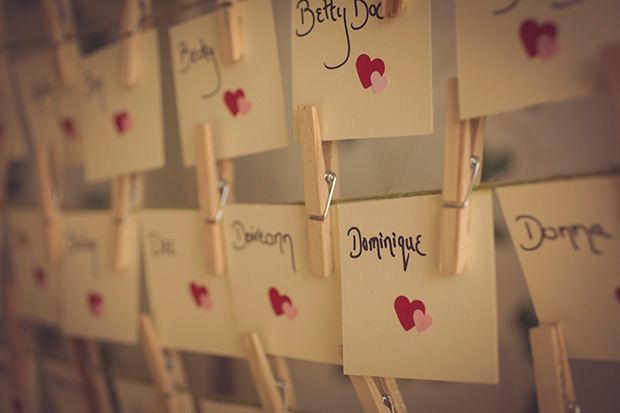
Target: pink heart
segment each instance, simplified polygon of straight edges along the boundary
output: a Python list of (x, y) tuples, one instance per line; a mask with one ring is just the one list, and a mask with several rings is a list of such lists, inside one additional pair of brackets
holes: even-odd
[(203, 296), (199, 298), (200, 303), (199, 305), (208, 311), (214, 308), (214, 304), (210, 297), (208, 296)]
[(378, 58), (371, 60), (369, 56), (365, 54), (361, 54), (356, 61), (356, 69), (360, 80), (364, 89), (366, 89), (370, 87), (372, 83), (371, 78), (371, 73), (377, 72), (381, 75), (383, 75), (385, 71), (385, 65), (382, 59)]
[(123, 134), (130, 131), (134, 126), (133, 120), (130, 115), (126, 110), (121, 112), (117, 112), (114, 116), (114, 123), (116, 130), (118, 134)]
[(293, 320), (298, 314), (298, 309), (292, 304), (288, 302), (284, 302), (282, 305), (282, 310), (289, 320)]
[(620, 288), (619, 286), (616, 290), (616, 297), (620, 303)]
[(18, 398), (14, 398), (12, 402), (12, 405), (14, 413), (22, 413), (25, 411), (21, 402)]
[(538, 38), (536, 42), (536, 46), (538, 51), (539, 57), (543, 60), (549, 59), (557, 54), (561, 51), (561, 45), (556, 38), (546, 34), (541, 34)]
[(395, 311), (400, 322), (405, 331), (408, 331), (413, 328), (416, 324), (414, 320), (413, 315), (415, 311), (422, 311), (422, 313), (425, 313), (425, 306), (423, 302), (419, 300), (415, 300), (411, 301), (405, 296), (400, 296), (395, 299), (394, 304)]
[(60, 125), (66, 138), (70, 140), (76, 140), (81, 136), (78, 129), (77, 124), (71, 117), (67, 117), (60, 120)]
[(244, 96), (240, 97), (239, 97), (237, 101), (237, 105), (241, 114), (241, 115), (245, 115), (251, 110), (252, 106), (252, 105), (251, 101), (247, 100), (246, 100)]
[(33, 269), (33, 274), (35, 282), (38, 288), (43, 289), (41, 290), (45, 289), (46, 285), (46, 275), (45, 271), (41, 268), (37, 267)]
[(417, 329), (420, 333), (431, 327), (433, 323), (433, 318), (429, 315), (420, 310), (416, 310), (413, 314), (413, 319)]
[(90, 293), (88, 297), (88, 301), (90, 310), (92, 314), (98, 317), (104, 316), (103, 315), (103, 298), (100, 294), (96, 293)]
[(527, 19), (522, 24), (520, 28), (520, 33), (522, 42), (528, 56), (532, 58), (536, 57), (541, 52), (538, 48), (538, 39), (542, 36), (548, 36), (552, 39), (555, 39), (558, 33), (558, 28), (554, 22), (547, 22), (539, 24), (533, 19)]
[(371, 75), (371, 83), (375, 94), (380, 92), (389, 86), (389, 77), (386, 75), (382, 75), (378, 72), (374, 71)]

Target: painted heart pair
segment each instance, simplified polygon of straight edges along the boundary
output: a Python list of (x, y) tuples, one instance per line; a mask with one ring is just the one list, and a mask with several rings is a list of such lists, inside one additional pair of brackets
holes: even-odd
[(77, 123), (74, 119), (69, 117), (66, 117), (60, 120), (60, 127), (64, 134), (67, 139), (72, 140), (78, 140), (81, 136)]
[(104, 302), (103, 297), (100, 293), (92, 292), (87, 294), (87, 304), (92, 315), (96, 317), (102, 317), (104, 314)]
[(190, 283), (190, 290), (194, 299), (196, 305), (203, 308), (208, 311), (214, 308), (214, 304), (209, 294), (207, 287), (203, 285), (199, 285), (195, 283)]
[(274, 287), (269, 289), (269, 297), (274, 311), (276, 316), (285, 315), (290, 321), (297, 317), (298, 313), (298, 309), (292, 303), (291, 299), (286, 295), (281, 295), (278, 290)]
[(390, 82), (388, 76), (384, 74), (385, 72), (385, 64), (382, 59), (378, 58), (371, 60), (369, 56), (365, 54), (361, 54), (357, 59), (356, 64), (357, 74), (365, 90), (372, 86), (373, 90), (375, 94), (380, 92), (388, 87)]
[(39, 267), (36, 267), (32, 269), (32, 273), (35, 285), (40, 289), (43, 290), (46, 288), (47, 284), (47, 278), (46, 273), (43, 269)]
[(408, 331), (415, 327), (420, 333), (426, 330), (432, 326), (433, 322), (432, 316), (426, 314), (426, 308), (423, 302), (419, 300), (410, 301), (406, 296), (398, 296), (394, 302), (394, 307), (398, 318), (403, 328)]
[(532, 19), (528, 19), (523, 22), (520, 28), (521, 39), (526, 52), (530, 58), (540, 57), (541, 60), (546, 60), (558, 54), (561, 50), (561, 45), (557, 38), (558, 30), (556, 25), (552, 22), (546, 22), (539, 25)]
[(234, 117), (238, 115), (238, 114), (245, 115), (251, 111), (252, 107), (252, 103), (245, 98), (245, 93), (242, 89), (238, 89), (234, 92), (230, 91), (226, 91), (224, 95), (224, 102)]

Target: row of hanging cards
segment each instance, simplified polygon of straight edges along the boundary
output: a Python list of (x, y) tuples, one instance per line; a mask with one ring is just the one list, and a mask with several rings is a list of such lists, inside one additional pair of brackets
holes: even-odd
[(5, 412), (13, 412), (18, 413), (22, 412), (33, 413), (39, 412), (40, 396), (40, 389), (38, 377), (38, 372), (36, 360), (31, 357), (26, 357), (24, 365), (25, 391), (21, 392), (17, 391), (13, 385), (15, 379), (12, 373), (11, 361), (8, 349), (0, 347), (0, 411)]

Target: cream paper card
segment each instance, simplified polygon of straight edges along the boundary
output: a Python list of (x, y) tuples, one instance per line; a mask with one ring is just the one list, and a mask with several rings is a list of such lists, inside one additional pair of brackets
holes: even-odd
[(116, 273), (112, 268), (112, 221), (109, 211), (65, 213), (64, 220), (66, 230), (65, 249), (65, 257), (61, 272), (63, 282), (61, 296), (64, 308), (62, 326), (66, 334), (98, 340), (128, 343), (137, 343), (140, 263), (136, 235), (136, 225), (134, 217), (130, 216), (125, 224), (129, 227), (129, 234), (126, 240), (126, 245), (129, 263), (125, 270)]
[(146, 210), (141, 213), (142, 243), (147, 291), (150, 309), (156, 325), (161, 343), (164, 347), (194, 352), (214, 354), (231, 357), (244, 357), (244, 352), (235, 327), (227, 275), (212, 275), (207, 272), (204, 257), (202, 222), (199, 212), (195, 210)]
[(325, 363), (342, 364), (337, 349), (342, 342), (340, 316), (340, 278), (337, 267), (329, 278), (319, 278), (310, 273), (308, 261), (308, 236), (306, 228), (307, 215), (303, 206), (283, 205), (250, 205), (234, 204), (226, 207), (224, 214), (230, 282), (236, 316), (240, 333), (253, 331), (259, 334), (266, 352), (273, 355)]
[(525, 0), (456, 0), (457, 44), (460, 108), (462, 119), (513, 110), (531, 105), (570, 99), (591, 93), (601, 88), (602, 82), (600, 78), (601, 66), (600, 51), (607, 43), (620, 41), (620, 26), (617, 21), (620, 14), (620, 2), (604, 0), (569, 0), (547, 1)]
[(120, 42), (108, 46), (84, 58), (82, 65), (82, 81), (81, 100), (83, 107), (86, 137), (85, 149), (86, 177), (87, 181), (97, 181), (132, 172), (139, 172), (164, 167), (164, 142), (162, 98), (158, 33), (154, 28), (143, 33), (143, 68), (142, 77), (138, 85), (132, 88), (124, 86), (120, 78), (121, 52)]
[(470, 247), (466, 270), (461, 275), (446, 275), (439, 272), (439, 224), (442, 201), (439, 195), (338, 205), (339, 230), (342, 279), (342, 309), (344, 360), (345, 374), (495, 384), (499, 381), (496, 282), (492, 197), (490, 191), (474, 192), (470, 205), (469, 243)]
[(217, 158), (232, 158), (284, 147), (289, 144), (283, 97), (282, 83), (271, 0), (250, 0), (241, 3), (241, 13), (244, 54), (240, 61), (228, 64), (222, 60), (219, 40), (217, 12), (201, 16), (170, 28), (169, 33), (180, 135), (182, 144), (184, 164), (188, 166), (195, 164), (195, 124), (206, 122), (211, 124), (215, 150)]
[(60, 273), (59, 269), (52, 267), (47, 258), (47, 253), (44, 223), (40, 210), (33, 208), (27, 208), (19, 209), (15, 208), (9, 210), (9, 251), (11, 255), (12, 273), (19, 293), (20, 303), (19, 308), (22, 315), (30, 320), (55, 325), (60, 325), (61, 317), (60, 290), (61, 286)]
[[(75, 367), (71, 364), (49, 359), (43, 360), (43, 368), (44, 378), (52, 406), (55, 412), (88, 412), (89, 410), (85, 393), (81, 381), (76, 372)], [(96, 373), (93, 378), (97, 393), (97, 397), (101, 413), (112, 413), (113, 411), (109, 400), (107, 388), (104, 377), (100, 374)]]
[(26, 381), (25, 390), (21, 395), (13, 392), (13, 378), (9, 353), (5, 347), (0, 348), (0, 412), (23, 413), (36, 413), (40, 411), (40, 394), (39, 379), (36, 359), (29, 357), (25, 357), (25, 373)]
[(24, 132), (19, 115), (19, 110), (15, 97), (12, 83), (7, 72), (2, 72), (0, 81), (3, 85), (0, 91), (0, 140), (7, 140), (10, 160), (21, 160), (25, 158), (27, 153), (27, 147)]
[[(160, 394), (152, 385), (145, 382), (130, 379), (118, 378), (114, 382), (119, 409), (119, 413), (166, 413), (167, 411)], [(177, 413), (194, 413), (195, 411), (192, 398), (189, 394), (180, 392), (175, 395), (176, 399)]]
[(291, 5), (293, 105), (295, 134), (298, 138), (297, 105), (316, 105), (318, 109), (322, 138), (328, 140), (419, 135), (431, 134), (433, 130), (432, 108), (431, 33), (430, 0), (418, 0), (409, 2), (398, 18), (386, 18), (385, 1), (369, 0), (293, 0)]
[(79, 85), (68, 88), (62, 86), (58, 77), (52, 52), (47, 50), (33, 54), (15, 63), (15, 67), (24, 111), (32, 141), (42, 143), (59, 145), (63, 156), (63, 162), (67, 165), (81, 164), (83, 157), (83, 140), (90, 138), (85, 135), (85, 121), (82, 116), (82, 103), (80, 99), (80, 89)]
[(497, 192), (507, 224), (523, 270), (540, 323), (560, 322), (562, 326), (569, 358), (620, 361), (620, 254), (620, 218), (618, 214), (620, 207), (620, 175), (607, 176), (500, 188)]
[(202, 412), (225, 413), (261, 413), (262, 409), (258, 407), (237, 404), (204, 399), (199, 402), (199, 405)]

